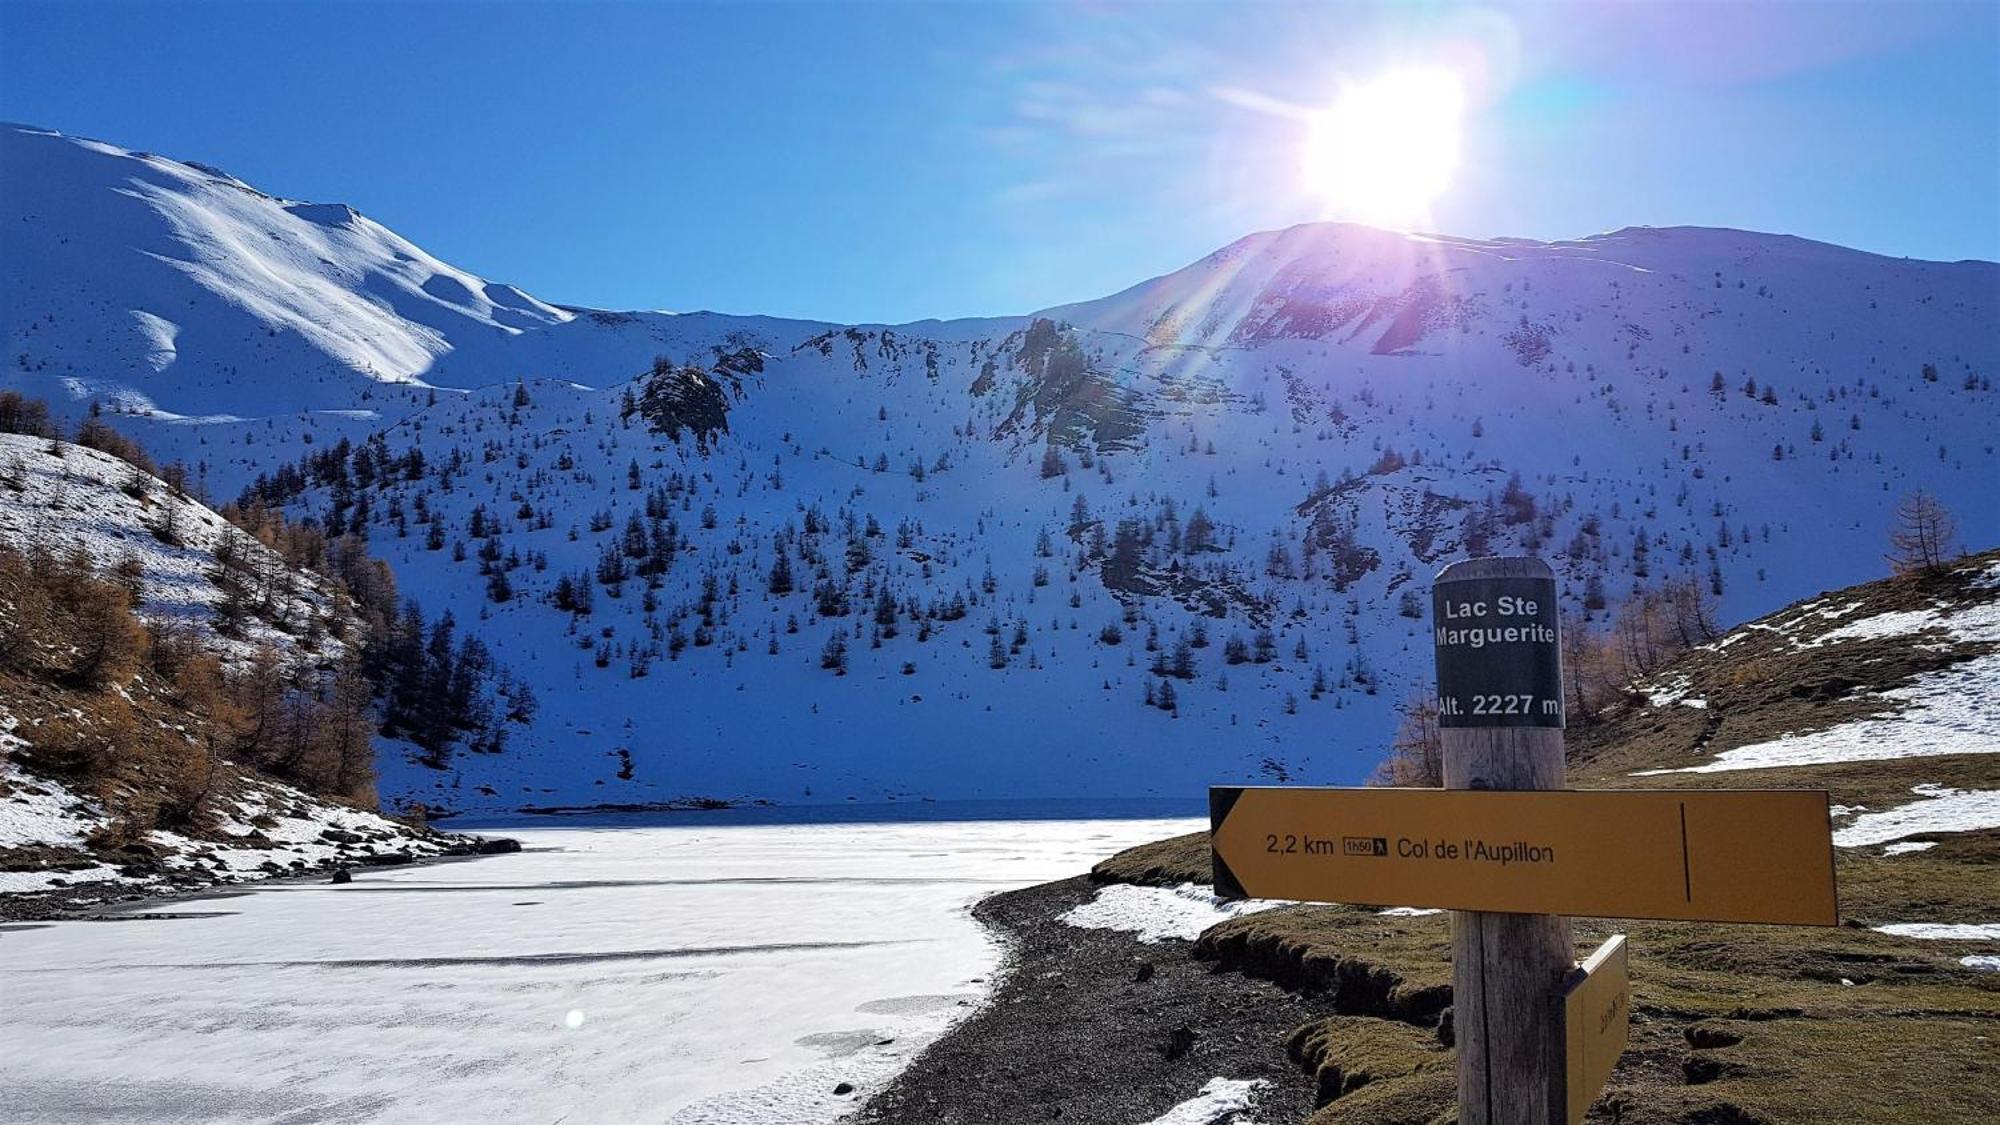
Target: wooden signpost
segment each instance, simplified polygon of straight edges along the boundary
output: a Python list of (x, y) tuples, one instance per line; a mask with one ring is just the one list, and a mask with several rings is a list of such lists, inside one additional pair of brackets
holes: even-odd
[[(1495, 558), (1457, 562), (1440, 573), (1432, 588), (1444, 788), (1487, 790), (1547, 790), (1564, 788), (1565, 771), (1558, 606), (1553, 572), (1538, 558)], [(1561, 915), (1462, 911), (1451, 914), (1459, 1125), (1548, 1125), (1556, 1120), (1557, 1062), (1564, 1048), (1562, 1031), (1549, 1000), (1575, 961), (1570, 921)]]
[(1575, 1125), (1623, 1052), (1631, 1002), (1622, 934), (1578, 966), (1568, 919), (1572, 915), (1824, 925), (1838, 924), (1828, 801), (1825, 791), (1570, 791), (1564, 789), (1563, 704), (1556, 584), (1548, 565), (1534, 558), (1486, 558), (1454, 564), (1439, 575), (1432, 596), (1444, 789), (1212, 788), (1211, 838), (1218, 895), (1450, 908), (1460, 1125)]

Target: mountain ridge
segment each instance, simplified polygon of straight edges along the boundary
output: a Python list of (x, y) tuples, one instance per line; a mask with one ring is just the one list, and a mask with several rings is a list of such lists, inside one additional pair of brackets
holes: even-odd
[[(1054, 305), (1023, 314), (858, 324), (856, 328), (949, 329), (947, 335), (1027, 323), (1037, 317), (1091, 321), (1096, 311), (1264, 248), (1302, 241), (1331, 245), (1355, 241), (1447, 253), (1527, 252), (1546, 256), (1614, 248), (1643, 239), (1751, 240), (1739, 249), (1765, 253), (1781, 248), (1805, 247), (1815, 254), (1858, 255), (1890, 262), (2000, 270), (1995, 264), (1972, 258), (1948, 263), (1885, 256), (1797, 236), (1703, 226), (1628, 226), (1612, 231), (1553, 241), (1506, 237), (1480, 239), (1429, 233), (1404, 233), (1338, 221), (1306, 223), (1250, 233), (1189, 264), (1100, 298)], [(431, 284), (438, 292), (425, 292), (435, 303), (488, 313), (482, 323), (516, 332), (551, 327), (592, 315), (639, 320), (680, 318), (786, 326), (788, 331), (833, 326), (835, 322), (804, 318), (776, 318), (713, 311), (616, 310), (541, 301), (514, 285), (489, 281), (447, 266), (346, 203), (312, 202), (273, 196), (210, 164), (185, 161), (21, 123), (0, 123), (0, 135), (17, 151), (28, 138), (63, 145), (114, 161), (121, 158), (169, 176), (201, 179), (246, 193), (309, 225), (386, 237), (392, 255), (409, 258), (434, 271), (418, 288)], [(378, 359), (386, 369), (376, 377), (414, 379), (437, 369), (457, 346), (432, 351), (424, 340), (390, 354), (362, 354), (346, 357), (367, 366)], [(6, 164), (26, 168), (35, 157), (16, 151)], [(79, 398), (97, 389), (84, 384), (57, 398)]]
[[(8, 254), (6, 383), (82, 406), (90, 401), (224, 495), (246, 485), (295, 517), (365, 534), (430, 612), (448, 608), (498, 650), (525, 653), (545, 714), (507, 755), (463, 756), (445, 771), (385, 761), (385, 791), (445, 808), (663, 802), (695, 796), (781, 799), (1193, 792), (1222, 780), (1359, 778), (1428, 672), (1421, 607), (1408, 598), (1444, 559), (1484, 551), (1540, 552), (1556, 566), (1581, 627), (1602, 628), (1616, 603), (1668, 579), (1697, 582), (1731, 621), (1873, 575), (1896, 497), (1922, 486), (1957, 510), (1971, 546), (2000, 540), (1994, 472), (1996, 268), (1895, 260), (1783, 236), (1625, 231), (1564, 244), (1423, 238), (1321, 225), (1247, 237), (1181, 270), (1039, 316), (861, 326), (717, 314), (552, 310), (526, 329), (423, 289), (438, 277), (480, 296), (490, 283), (374, 237), (342, 250), (275, 202), (256, 240), (339, 251), (325, 264), (291, 255), (265, 286), (223, 284), (246, 261), (222, 244), (202, 287), (137, 291), (117, 255), (78, 252), (46, 275)], [(416, 349), (420, 369), (343, 368), (316, 337), (243, 312), (305, 299), (337, 322), (327, 338)], [(118, 194), (104, 215), (80, 203), (62, 216), (101, 249), (104, 226), (165, 221)], [(120, 344), (138, 325), (175, 347), (162, 366)], [(448, 329), (395, 317), (396, 301), (413, 302)], [(69, 228), (50, 226), (40, 246), (67, 252)], [(141, 275), (191, 284), (181, 266)], [(1627, 261), (1591, 254), (1618, 239)]]

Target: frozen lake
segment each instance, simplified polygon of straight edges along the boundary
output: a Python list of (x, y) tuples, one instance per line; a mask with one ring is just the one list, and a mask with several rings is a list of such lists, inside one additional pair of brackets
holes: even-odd
[(684, 814), (531, 821), (487, 828), (522, 839), (524, 853), (434, 866), (357, 871), (353, 884), (288, 884), (162, 908), (177, 916), (65, 923), (0, 931), (0, 1121), (46, 1124), (76, 1121), (450, 1121), (748, 1123), (828, 1122), (843, 1114), (981, 998), (998, 954), (967, 908), (985, 894), (1075, 874), (1119, 848), (1200, 827), (1192, 803), (1064, 808), (1044, 803)]

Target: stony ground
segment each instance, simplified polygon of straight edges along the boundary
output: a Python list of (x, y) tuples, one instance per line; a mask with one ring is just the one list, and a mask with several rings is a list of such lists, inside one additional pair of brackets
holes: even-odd
[[(518, 851), (519, 842), (503, 837), (483, 837), (411, 830), (405, 837), (359, 840), (341, 847), (336, 853), (308, 860), (291, 858), (283, 865), (271, 860), (243, 874), (202, 868), (169, 869), (156, 854), (130, 854), (122, 857), (119, 879), (77, 879), (36, 891), (0, 894), (0, 924), (127, 915), (192, 900), (238, 892), (241, 888), (268, 881), (339, 878), (358, 869), (434, 862)], [(74, 849), (0, 849), (0, 870), (62, 871), (69, 865), (98, 866), (89, 856)], [(264, 854), (252, 843), (235, 849), (242, 854)]]
[(864, 1125), (988, 1125), (995, 1122), (1060, 1121), (1085, 1125), (1130, 1125), (1153, 1120), (1194, 1095), (1213, 1077), (1267, 1081), (1252, 1117), (1267, 1122), (1300, 1121), (1314, 1106), (1314, 1080), (1287, 1059), (1280, 1045), (1292, 1029), (1333, 1012), (1328, 997), (1294, 991), (1193, 958), (1192, 942), (1171, 939), (1148, 945), (1121, 931), (1075, 928), (1056, 919), (1092, 896), (1096, 886), (1084, 877), (993, 896), (980, 904), (975, 913), (1009, 944), (1007, 974), (988, 1005), (931, 1047), (860, 1115)]

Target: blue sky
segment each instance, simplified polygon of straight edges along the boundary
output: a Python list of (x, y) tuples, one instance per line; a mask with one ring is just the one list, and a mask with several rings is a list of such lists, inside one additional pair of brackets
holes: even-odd
[(1909, 3), (1449, 5), (482, 3), (52, 4), (0, 2), (0, 116), (217, 165), (277, 195), (349, 202), (451, 262), (551, 300), (620, 308), (716, 309), (852, 321), (1017, 313), (1105, 294), (1178, 267), (1249, 232), (1339, 215), (1300, 178), (1301, 111), (1325, 105), (1342, 85), (1397, 66), (1450, 67), (1468, 83), (1462, 168), (1422, 226), (1457, 235), (1562, 238), (1633, 224), (1709, 224), (1788, 232), (1899, 256), (2000, 259), (2000, 5)]

